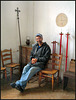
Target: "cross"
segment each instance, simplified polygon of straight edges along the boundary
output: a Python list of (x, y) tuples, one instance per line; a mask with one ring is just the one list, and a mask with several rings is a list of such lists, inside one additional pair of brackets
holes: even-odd
[(20, 44), (21, 47), (21, 40), (20, 29), (19, 17), (19, 13), (20, 11), (18, 7), (16, 7), (18, 8), (14, 10), (18, 13), (17, 14), (18, 24), (19, 32)]
[(17, 11), (17, 19), (19, 19), (19, 13), (20, 11), (18, 7), (16, 7), (18, 8), (14, 10)]

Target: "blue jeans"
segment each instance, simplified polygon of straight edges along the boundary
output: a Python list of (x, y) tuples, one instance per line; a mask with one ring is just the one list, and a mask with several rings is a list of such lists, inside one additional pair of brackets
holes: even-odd
[(20, 80), (16, 81), (16, 85), (20, 85), (23, 89), (25, 88), (27, 83), (31, 78), (31, 77), (37, 73), (37, 72), (41, 70), (41, 68), (39, 67), (31, 67), (28, 63), (23, 69), (22, 74)]

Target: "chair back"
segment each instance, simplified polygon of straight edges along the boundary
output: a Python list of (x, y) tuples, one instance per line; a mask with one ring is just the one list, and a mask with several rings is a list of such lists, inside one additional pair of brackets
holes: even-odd
[(56, 69), (60, 70), (61, 63), (62, 57), (63, 56), (56, 53), (54, 53), (50, 55), (50, 58), (47, 64), (52, 67), (50, 68), (52, 69)]
[(9, 50), (7, 49), (1, 51), (1, 56), (3, 68), (5, 66), (5, 62), (8, 60), (9, 60), (11, 64), (12, 62), (12, 49), (10, 48)]

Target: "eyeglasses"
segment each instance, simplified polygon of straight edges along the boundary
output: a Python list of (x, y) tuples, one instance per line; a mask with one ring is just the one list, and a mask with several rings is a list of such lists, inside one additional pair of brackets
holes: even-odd
[(41, 40), (41, 38), (36, 38), (36, 40)]

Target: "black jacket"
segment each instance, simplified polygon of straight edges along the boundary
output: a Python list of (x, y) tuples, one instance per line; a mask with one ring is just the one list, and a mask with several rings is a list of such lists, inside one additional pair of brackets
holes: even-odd
[[(51, 50), (49, 46), (46, 42), (43, 42), (43, 43), (39, 49), (38, 48), (38, 43), (35, 44), (32, 49), (30, 57), (30, 62), (29, 63), (31, 67), (33, 66), (42, 68), (43, 70), (45, 67), (45, 66), (49, 59), (50, 58)], [(35, 64), (31, 64), (31, 59), (33, 58), (37, 58), (37, 62)], [(38, 49), (38, 50), (37, 51), (37, 49)]]

